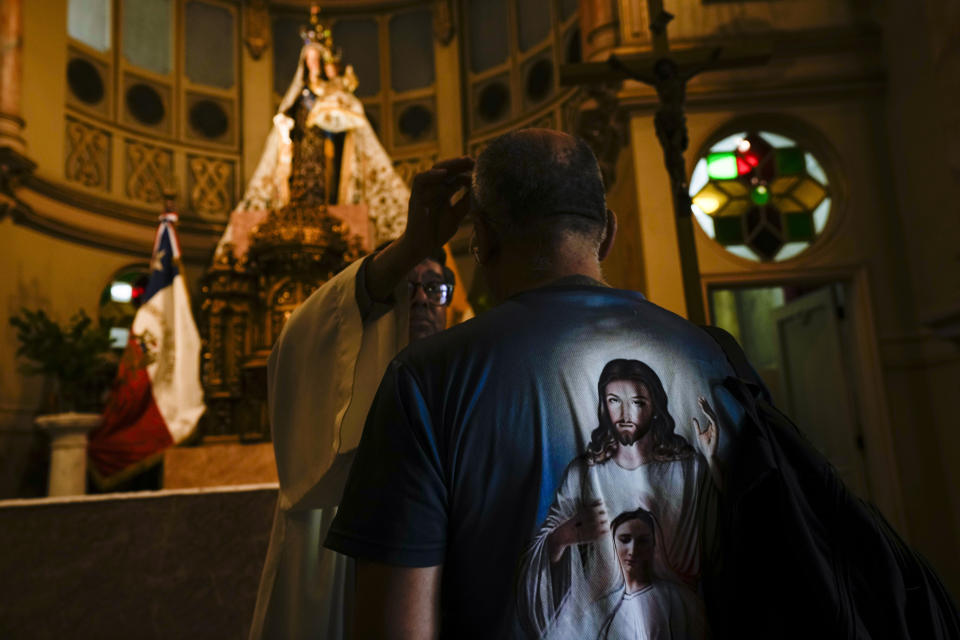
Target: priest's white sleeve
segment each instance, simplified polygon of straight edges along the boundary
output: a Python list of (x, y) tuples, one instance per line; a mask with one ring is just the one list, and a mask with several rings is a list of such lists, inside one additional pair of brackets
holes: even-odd
[(352, 453), (358, 445), (364, 422), (380, 380), (390, 361), (405, 344), (405, 305), (364, 324), (357, 302), (356, 281), (362, 261), (356, 261), (318, 289), (297, 309), (288, 321), (270, 356), (268, 370), (271, 427), (281, 493), (280, 510), (317, 508), (337, 505), (344, 480), (336, 458)]
[(363, 261), (358, 260), (320, 287), (290, 317), (271, 354), (268, 365), (268, 385), (271, 427), (280, 487), (278, 504), (250, 631), (250, 639), (281, 637), (322, 637), (335, 640), (345, 638), (352, 598), (350, 560), (321, 546), (336, 509), (371, 403), (387, 365), (406, 343), (408, 305), (397, 305), (381, 315), (369, 314), (366, 321), (358, 304), (357, 283)]

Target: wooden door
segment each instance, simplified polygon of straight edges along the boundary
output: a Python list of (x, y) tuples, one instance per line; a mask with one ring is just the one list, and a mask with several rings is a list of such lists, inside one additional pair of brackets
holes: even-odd
[(854, 386), (847, 363), (840, 324), (844, 312), (837, 302), (833, 286), (827, 286), (788, 303), (774, 311), (773, 316), (777, 333), (783, 394), (787, 404), (784, 409), (813, 443), (834, 465), (847, 485), (861, 497), (869, 498), (865, 469), (863, 436), (852, 390)]

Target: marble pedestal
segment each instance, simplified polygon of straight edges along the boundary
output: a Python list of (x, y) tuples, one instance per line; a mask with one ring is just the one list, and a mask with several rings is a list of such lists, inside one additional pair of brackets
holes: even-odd
[(48, 496), (82, 495), (86, 493), (86, 483), (87, 435), (89, 431), (100, 424), (102, 417), (99, 413), (66, 413), (40, 416), (35, 420), (35, 424), (50, 435), (51, 443), (51, 456), (49, 473)]

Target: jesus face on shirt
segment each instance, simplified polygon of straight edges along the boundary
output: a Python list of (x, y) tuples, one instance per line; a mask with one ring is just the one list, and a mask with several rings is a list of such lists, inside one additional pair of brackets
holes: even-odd
[(604, 400), (605, 406), (610, 422), (614, 428), (614, 434), (621, 445), (629, 446), (644, 437), (649, 431), (653, 408), (650, 392), (644, 384), (633, 380), (612, 380), (605, 388)]

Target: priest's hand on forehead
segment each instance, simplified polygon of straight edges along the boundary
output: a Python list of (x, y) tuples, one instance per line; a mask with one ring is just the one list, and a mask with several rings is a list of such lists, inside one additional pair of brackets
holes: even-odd
[(407, 224), (401, 240), (405, 244), (417, 254), (426, 257), (448, 241), (455, 233), (469, 209), (469, 191), (474, 161), (468, 156), (438, 162), (429, 170), (414, 176), (409, 204)]

